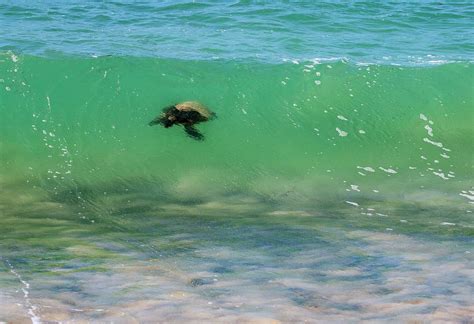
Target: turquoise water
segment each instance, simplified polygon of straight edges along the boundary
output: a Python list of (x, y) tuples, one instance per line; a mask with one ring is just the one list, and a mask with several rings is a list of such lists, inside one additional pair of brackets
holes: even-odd
[[(470, 321), (472, 316), (474, 115), (473, 6), (470, 2), (449, 3), (295, 2), (241, 2), (82, 3), (78, 5), (54, 1), (35, 4), (15, 1), (0, 4), (3, 37), (0, 44), (0, 321), (53, 322), (57, 321), (170, 322), (197, 321), (235, 322), (402, 321)], [(206, 136), (204, 141), (189, 139), (179, 125), (168, 129), (147, 125), (165, 106), (195, 99), (217, 114), (218, 118), (196, 126)]]
[(79, 4), (72, 4), (66, 1), (41, 1), (34, 3), (27, 1), (3, 1), (0, 5), (0, 12), (3, 22), (0, 48), (6, 50), (18, 50), (39, 55), (71, 54), (78, 55), (111, 55), (189, 59), (260, 60), (278, 62), (284, 59), (347, 59), (359, 62), (380, 63), (423, 64), (434, 62), (465, 60), (471, 61), (474, 53), (472, 21), (474, 17), (474, 4), (470, 1), (442, 2), (438, 1), (398, 2), (375, 3), (371, 1), (321, 1), (316, 4), (309, 1), (281, 1), (276, 3), (265, 1), (161, 1), (157, 3), (150, 1), (133, 2), (129, 1), (102, 2), (84, 1)]

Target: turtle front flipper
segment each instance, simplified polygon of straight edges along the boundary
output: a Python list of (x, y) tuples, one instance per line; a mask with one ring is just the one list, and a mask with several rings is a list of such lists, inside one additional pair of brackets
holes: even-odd
[(187, 134), (187, 135), (196, 140), (204, 140), (204, 135), (201, 134), (196, 128), (191, 125), (185, 125), (185, 131)]

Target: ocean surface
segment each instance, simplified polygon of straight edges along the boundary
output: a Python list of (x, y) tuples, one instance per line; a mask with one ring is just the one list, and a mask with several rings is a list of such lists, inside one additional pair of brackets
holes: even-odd
[[(373, 2), (369, 1), (186, 1), (136, 2), (0, 1), (0, 322), (237, 322), (241, 323), (450, 321), (466, 323), (473, 322), (474, 260), (474, 4), (470, 1)], [(187, 136), (182, 127), (147, 126), (163, 107), (189, 100), (199, 101), (218, 115), (216, 119), (196, 126), (206, 138), (199, 142)]]

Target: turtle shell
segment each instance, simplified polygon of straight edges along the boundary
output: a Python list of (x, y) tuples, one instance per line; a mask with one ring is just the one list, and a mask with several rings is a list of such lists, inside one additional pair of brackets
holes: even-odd
[(175, 105), (176, 109), (180, 111), (193, 111), (197, 112), (203, 117), (207, 119), (211, 119), (213, 117), (213, 113), (209, 111), (206, 107), (198, 102), (192, 101), (186, 101), (188, 102), (183, 102)]

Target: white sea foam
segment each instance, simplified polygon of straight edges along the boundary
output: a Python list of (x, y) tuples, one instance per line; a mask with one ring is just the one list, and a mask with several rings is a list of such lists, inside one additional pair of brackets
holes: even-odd
[(437, 142), (433, 141), (428, 138), (425, 137), (424, 139), (423, 137), (423, 141), (438, 147), (442, 148), (443, 146), (444, 145), (440, 142)]
[(379, 167), (379, 169), (387, 173), (392, 174), (397, 174), (397, 170), (396, 172), (395, 170), (391, 168), (387, 168)]
[(346, 203), (351, 205), (354, 206), (358, 207), (360, 205), (358, 203), (350, 201), (345, 201)]
[(344, 137), (345, 137), (349, 134), (347, 132), (342, 130), (338, 128), (336, 128), (337, 133), (338, 131), (339, 136)]
[(424, 127), (427, 131), (429, 136), (432, 137), (433, 137), (433, 130), (429, 125), (425, 125), (425, 127)]
[(25, 306), (27, 307), (27, 311), (33, 324), (38, 324), (42, 323), (40, 317), (36, 314), (37, 308), (37, 306), (33, 305), (29, 297), (30, 290), (30, 284), (22, 278), (22, 276), (18, 273), (9, 260), (5, 260), (6, 264), (8, 265), (10, 269), (10, 273), (11, 273), (20, 281), (23, 286), (21, 289), (23, 293), (24, 303), (25, 301)]
[(350, 185), (351, 189), (351, 190), (360, 192), (359, 186), (357, 185)]
[(471, 201), (474, 201), (474, 194), (471, 194), (471, 195), (466, 192), (467, 191), (462, 191), (459, 195), (466, 198)]
[(443, 172), (439, 172), (433, 171), (433, 175), (434, 174), (445, 180), (449, 180), (449, 176), (448, 178)]
[(375, 168), (374, 170), (372, 167), (368, 166), (367, 167), (357, 166), (358, 169), (361, 169), (368, 172), (373, 172), (371, 173), (375, 172)]

